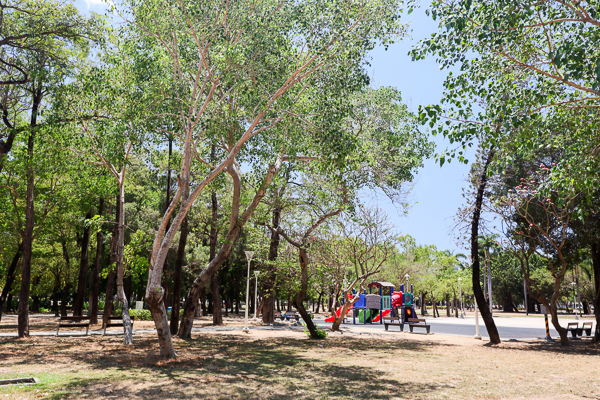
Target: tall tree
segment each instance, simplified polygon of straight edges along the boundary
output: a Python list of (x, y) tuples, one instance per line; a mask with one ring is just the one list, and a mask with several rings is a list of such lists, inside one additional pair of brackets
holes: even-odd
[[(264, 150), (261, 157), (263, 173), (253, 199), (243, 213), (233, 207), (232, 224), (226, 236), (226, 244), (195, 281), (188, 295), (179, 336), (188, 337), (200, 293), (209, 277), (219, 268), (240, 230), (264, 195), (265, 191), (285, 160), (298, 155), (292, 145), (300, 142), (286, 136), (290, 130), (274, 128), (293, 122), (304, 124), (302, 116), (319, 115), (321, 119), (335, 118), (335, 114), (328, 114), (325, 108), (337, 105), (320, 102), (321, 110), (307, 107), (308, 96), (317, 94), (333, 99), (353, 86), (361, 86), (367, 79), (362, 67), (365, 51), (373, 47), (376, 41), (389, 42), (393, 36), (404, 29), (398, 22), (399, 5), (395, 0), (360, 2), (360, 7), (337, 1), (328, 2), (306, 1), (295, 3), (283, 3), (267, 0), (251, 3), (240, 1), (229, 2), (224, 9), (221, 1), (195, 2), (179, 1), (172, 3), (156, 0), (130, 3), (121, 14), (138, 37), (142, 37), (161, 68), (161, 73), (149, 78), (157, 89), (157, 96), (170, 100), (172, 112), (165, 116), (162, 103), (155, 113), (171, 121), (162, 125), (173, 127), (172, 132), (178, 138), (182, 161), (178, 171), (178, 186), (171, 204), (160, 223), (153, 248), (146, 297), (156, 325), (162, 356), (176, 357), (168, 328), (160, 277), (168, 250), (182, 221), (201, 191), (222, 172), (229, 173), (235, 186), (241, 179), (236, 159), (252, 139), (251, 148)], [(321, 149), (328, 159), (337, 160), (345, 150), (343, 132), (327, 131), (327, 136), (317, 135), (313, 140), (333, 145)], [(182, 194), (190, 188), (192, 166), (195, 160), (202, 177), (184, 202)], [(214, 143), (220, 150), (215, 163), (208, 163), (206, 154)], [(260, 152), (243, 156), (256, 157)], [(170, 95), (159, 94), (167, 89)]]

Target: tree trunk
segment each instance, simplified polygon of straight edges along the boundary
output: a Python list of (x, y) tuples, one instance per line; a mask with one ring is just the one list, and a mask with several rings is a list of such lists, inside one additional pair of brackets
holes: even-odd
[(319, 292), (318, 300), (317, 301), (316, 305), (316, 309), (315, 313), (318, 314), (320, 309), (322, 296), (323, 292)]
[[(191, 286), (185, 301), (184, 310), (178, 334), (179, 338), (186, 339), (191, 338), (191, 331), (199, 296), (207, 281), (220, 267), (226, 260), (235, 241), (241, 229), (241, 225), (235, 225), (231, 231), (227, 235), (219, 251), (195, 280)], [(221, 306), (215, 304), (213, 299), (213, 309)], [(225, 311), (227, 312), (227, 307)]]
[(582, 302), (583, 312), (584, 315), (590, 314), (590, 309), (589, 302), (587, 300), (583, 300)]
[(501, 341), (497, 328), (493, 319), (491, 311), (486, 302), (481, 288), (479, 248), (479, 234), (478, 234), (480, 218), (484, 195), (485, 188), (487, 184), (488, 178), (487, 174), (488, 168), (495, 154), (495, 148), (492, 146), (489, 151), (480, 176), (471, 226), (471, 249), (472, 271), (472, 279), (474, 295), (480, 312), (483, 319), (492, 344), (499, 344)]
[[(212, 274), (210, 287), (211, 291), (211, 297), (213, 308), (212, 312), (213, 324), (215, 326), (223, 325), (222, 314), (222, 302), (220, 292), (218, 274), (218, 269)], [(211, 192), (211, 208), (212, 212), (211, 219), (211, 224), (209, 236), (209, 261), (211, 261), (215, 258), (216, 254), (218, 235), (217, 224), (218, 226), (218, 202), (216, 192)]]
[(277, 259), (280, 242), (280, 235), (276, 232), (279, 228), (281, 219), (281, 207), (274, 207), (272, 218), (272, 226), (275, 232), (271, 231), (269, 250), (266, 266), (265, 276), (262, 283), (264, 300), (262, 322), (268, 324), (274, 324), (275, 292), (276, 268), (274, 264)]
[(551, 316), (551, 321), (554, 327), (560, 335), (561, 345), (565, 346), (569, 345), (568, 333), (566, 329), (561, 326), (558, 319), (557, 310), (557, 301), (559, 293), (560, 279), (556, 279), (555, 286), (555, 291), (552, 296), (550, 308)]
[(352, 301), (348, 300), (350, 294), (353, 289), (348, 287), (346, 291), (342, 291), (342, 295), (343, 295), (345, 299), (339, 316), (336, 315), (335, 310), (332, 310), (333, 312), (334, 321), (331, 328), (332, 331), (339, 331), (339, 328), (343, 321), (347, 313), (350, 308), (355, 302), (354, 300), (358, 301), (359, 297), (358, 296), (354, 299)]
[[(107, 283), (105, 301), (105, 305), (103, 313), (103, 328), (108, 323), (108, 319), (112, 314), (113, 307), (114, 287), (115, 278), (116, 274), (116, 270), (113, 268), (109, 273), (107, 279)], [(110, 251), (109, 263), (112, 267), (117, 261), (118, 255), (118, 247), (117, 243), (118, 237), (118, 222), (120, 219), (121, 208), (120, 203), (120, 196), (117, 196), (116, 201), (115, 220), (115, 224), (113, 227)]]
[[(100, 264), (102, 252), (102, 246), (103, 234), (101, 228), (96, 235), (96, 252), (93, 272), (92, 273), (92, 283), (91, 281), (92, 300), (90, 306), (90, 324), (98, 324), (98, 310), (99, 292), (100, 278), (99, 274), (100, 270)], [(102, 216), (104, 205), (104, 198), (99, 198), (98, 215)]]
[(3, 307), (8, 295), (12, 289), (12, 285), (16, 276), (16, 269), (21, 258), (22, 254), (23, 247), (23, 243), (21, 242), (18, 247), (16, 252), (7, 271), (5, 283), (2, 292), (0, 296), (0, 320), (1, 322)]
[(297, 309), (305, 323), (310, 333), (312, 339), (320, 339), (317, 332), (317, 329), (312, 319), (304, 307), (303, 301), (308, 289), (308, 257), (306, 251), (303, 247), (299, 247), (299, 261), (301, 269), (301, 287), (295, 297), (295, 304)]
[(174, 335), (177, 333), (179, 324), (179, 315), (181, 299), (182, 271), (185, 255), (185, 250), (189, 229), (188, 217), (186, 216), (181, 224), (180, 233), (180, 237), (176, 260), (175, 264), (173, 292), (173, 300), (172, 305), (170, 326), (171, 334)]
[(33, 232), (35, 224), (34, 199), (34, 170), (33, 161), (34, 140), (36, 132), (37, 118), (39, 106), (41, 102), (42, 96), (41, 88), (36, 88), (33, 97), (33, 103), (30, 124), (32, 128), (29, 133), (27, 149), (26, 180), (26, 200), (25, 225), (23, 235), (23, 245), (21, 281), (19, 296), (18, 331), (18, 336), (21, 338), (29, 336), (29, 303), (31, 272), (32, 250)]
[(505, 293), (503, 303), (503, 312), (512, 312), (513, 310), (513, 305), (512, 298), (511, 294), (507, 285), (505, 283), (504, 287)]
[(593, 300), (595, 317), (596, 319), (595, 329), (595, 333), (593, 343), (600, 343), (600, 279), (600, 243), (593, 243), (591, 246), (592, 261), (594, 276), (595, 293), (595, 297)]
[(61, 301), (60, 312), (61, 316), (67, 316), (68, 314), (67, 310), (68, 296), (70, 292), (72, 286), (73, 285), (69, 282), (68, 281), (63, 289)]
[(59, 314), (58, 295), (59, 288), (58, 284), (54, 286), (53, 291), (53, 298), (52, 311), (54, 312), (54, 316), (59, 318)]
[(446, 311), (447, 317), (450, 317), (451, 315), (450, 306), (449, 293), (446, 293)]
[(121, 304), (122, 310), (122, 315), (124, 334), (124, 342), (127, 346), (133, 344), (132, 337), (132, 327), (129, 312), (129, 302), (124, 290), (124, 206), (125, 197), (124, 192), (124, 187), (125, 167), (123, 167), (120, 174), (119, 195), (120, 198), (119, 203), (120, 210), (118, 222), (117, 260), (117, 296)]
[(422, 292), (421, 297), (421, 315), (423, 316), (427, 315), (426, 304), (426, 293), (424, 292)]
[(493, 305), (492, 284), (491, 263), (491, 262), (488, 250), (486, 253), (486, 263), (488, 272), (487, 277), (488, 275), (488, 296), (490, 315), (494, 314), (493, 313)]
[[(73, 300), (73, 316), (82, 316), (84, 303), (89, 263), (89, 246), (91, 226), (88, 226), (84, 228), (81, 246), (81, 252), (77, 291)], [(86, 221), (92, 218), (92, 212), (90, 209), (85, 217)]]
[(459, 318), (458, 307), (458, 302), (456, 297), (456, 293), (454, 293), (453, 304), (454, 311), (455, 313), (455, 318)]

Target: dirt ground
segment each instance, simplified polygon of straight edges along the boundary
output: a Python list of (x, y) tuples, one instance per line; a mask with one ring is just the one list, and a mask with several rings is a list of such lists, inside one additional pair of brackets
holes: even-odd
[(206, 398), (211, 399), (526, 399), (600, 399), (600, 347), (585, 339), (573, 341), (571, 346), (563, 349), (559, 344), (540, 341), (502, 343), (497, 346), (462, 337), (391, 332), (369, 333), (359, 332), (331, 333), (325, 341), (308, 340), (302, 331), (283, 329), (279, 330), (253, 330), (247, 335), (240, 331), (208, 332), (194, 335), (191, 341), (174, 340), (179, 357), (175, 360), (166, 361), (159, 358), (155, 333), (135, 335), (133, 346), (124, 346), (120, 336), (57, 337), (33, 337), (25, 340), (0, 338), (0, 375), (2, 379), (33, 376), (41, 380), (39, 385), (0, 386), (0, 398), (21, 399), (156, 399)]

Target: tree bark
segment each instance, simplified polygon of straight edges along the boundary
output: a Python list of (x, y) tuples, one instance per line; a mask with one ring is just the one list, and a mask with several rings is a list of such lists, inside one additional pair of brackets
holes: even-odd
[(487, 184), (488, 178), (487, 174), (488, 168), (495, 154), (495, 148), (492, 146), (489, 151), (480, 176), (471, 226), (471, 248), (472, 270), (472, 281), (475, 298), (483, 319), (492, 344), (497, 344), (501, 343), (500, 337), (498, 331), (487, 303), (484, 297), (480, 281), (479, 235), (478, 233), (485, 188)]
[(121, 304), (122, 310), (122, 315), (124, 334), (124, 342), (127, 346), (133, 344), (132, 337), (132, 328), (129, 310), (129, 303), (124, 290), (124, 206), (125, 199), (124, 194), (124, 187), (125, 167), (123, 167), (120, 174), (119, 195), (119, 204), (120, 210), (118, 222), (117, 258), (117, 296)]
[[(84, 229), (81, 245), (81, 251), (80, 264), (77, 290), (73, 302), (73, 316), (83, 316), (83, 310), (89, 263), (89, 246), (91, 226), (89, 226)], [(91, 210), (86, 214), (85, 219), (88, 220), (92, 218), (92, 212)]]
[(69, 282), (68, 281), (63, 289), (61, 300), (60, 312), (61, 316), (67, 316), (68, 314), (67, 310), (68, 296), (70, 292), (72, 286), (73, 285)]
[[(92, 274), (91, 291), (92, 289), (92, 300), (90, 306), (90, 324), (98, 324), (98, 306), (99, 296), (100, 276), (99, 276), (102, 251), (102, 246), (103, 234), (101, 228), (96, 235), (96, 251), (94, 264), (94, 268)], [(104, 198), (99, 198), (98, 215), (102, 217), (104, 205)]]
[(12, 289), (12, 285), (16, 276), (16, 269), (21, 258), (22, 255), (23, 245), (22, 241), (19, 245), (15, 254), (7, 271), (5, 283), (2, 292), (0, 296), (0, 322), (2, 317), (3, 307), (7, 298), (7, 297)]
[(304, 247), (299, 247), (299, 261), (301, 269), (301, 289), (296, 293), (295, 300), (295, 305), (305, 324), (310, 333), (312, 339), (320, 339), (317, 332), (317, 329), (305, 308), (303, 302), (308, 289), (308, 256)]
[(268, 260), (266, 264), (266, 269), (262, 287), (263, 287), (264, 302), (262, 319), (263, 323), (274, 324), (275, 292), (276, 268), (274, 264), (278, 256), (278, 250), (280, 243), (280, 236), (277, 230), (279, 229), (281, 217), (281, 207), (275, 207), (273, 210), (272, 221), (272, 225), (275, 231), (271, 230), (271, 236), (268, 256)]
[(593, 343), (600, 343), (600, 325), (599, 327), (600, 319), (600, 243), (596, 242), (591, 245), (592, 260), (594, 276), (595, 294), (595, 298), (593, 299), (595, 318), (596, 318), (595, 333)]
[(23, 233), (23, 250), (22, 259), (21, 286), (19, 294), (18, 335), (21, 338), (29, 336), (29, 302), (31, 275), (32, 247), (33, 237), (33, 232), (35, 224), (34, 197), (34, 170), (33, 161), (34, 140), (36, 133), (35, 127), (37, 123), (38, 110), (42, 99), (42, 92), (40, 87), (34, 89), (32, 109), (30, 123), (31, 128), (28, 139), (27, 150), (26, 179), (26, 200), (25, 227)]
[(229, 228), (224, 241), (219, 251), (215, 257), (194, 281), (187, 295), (184, 310), (183, 316), (178, 334), (181, 339), (189, 339), (191, 336), (191, 331), (198, 301), (200, 294), (206, 283), (215, 271), (219, 269), (229, 254), (233, 245), (241, 230), (265, 195), (266, 191), (272, 180), (281, 168), (282, 159), (279, 157), (274, 165), (269, 165), (269, 171), (260, 187), (257, 191), (250, 205), (239, 216), (239, 202), (241, 187), (241, 174), (235, 166), (229, 166), (228, 171), (232, 176), (234, 183), (234, 199), (232, 203), (232, 214), (230, 220)]
[[(108, 323), (108, 319), (112, 314), (113, 307), (114, 287), (115, 278), (116, 274), (116, 270), (113, 268), (108, 274), (105, 301), (105, 305), (103, 313), (103, 328)], [(118, 222), (120, 219), (121, 208), (120, 203), (120, 196), (116, 196), (115, 222), (116, 223), (113, 228), (110, 250), (109, 264), (112, 266), (117, 262), (118, 254), (117, 244), (118, 238)]]
[(316, 305), (316, 309), (315, 313), (318, 314), (320, 309), (322, 296), (323, 292), (319, 292), (319, 294)]
[(189, 224), (187, 215), (181, 223), (180, 234), (180, 238), (174, 272), (173, 299), (172, 303), (170, 327), (171, 333), (173, 335), (177, 334), (179, 323), (179, 316), (181, 297), (182, 271), (185, 255), (185, 249), (189, 232)]
[(53, 289), (53, 292), (52, 296), (53, 300), (52, 307), (52, 311), (54, 312), (54, 316), (56, 317), (60, 316), (59, 315), (58, 296), (59, 286), (60, 285), (56, 284)]
[(446, 293), (446, 311), (447, 317), (449, 317), (451, 316), (450, 303), (449, 297), (449, 293)]
[[(222, 314), (222, 302), (220, 292), (218, 274), (218, 270), (212, 274), (210, 287), (211, 291), (213, 325), (218, 326), (223, 325)], [(218, 235), (217, 225), (218, 223), (218, 203), (216, 193), (214, 190), (211, 194), (211, 207), (212, 211), (211, 222), (211, 226), (209, 236), (209, 244), (210, 248), (209, 261), (212, 261), (216, 255), (216, 251)]]

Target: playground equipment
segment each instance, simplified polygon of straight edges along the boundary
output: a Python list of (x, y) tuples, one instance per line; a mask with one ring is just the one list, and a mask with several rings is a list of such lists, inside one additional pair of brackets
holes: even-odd
[[(402, 323), (407, 323), (409, 318), (415, 318), (416, 314), (413, 305), (413, 286), (411, 285), (410, 292), (404, 290), (406, 285), (402, 284), (399, 292), (394, 292), (394, 285), (388, 282), (379, 282), (375, 281), (367, 285), (368, 293), (366, 288), (363, 293), (358, 294), (359, 298), (348, 311), (352, 310), (353, 324), (356, 324), (357, 315), (360, 324), (364, 324), (378, 322), (383, 325), (382, 317), (391, 316), (397, 316), (401, 317)], [(342, 308), (340, 307), (337, 312), (338, 318)], [(333, 322), (333, 316), (327, 319)], [(356, 296), (354, 290), (352, 295)]]

